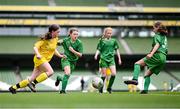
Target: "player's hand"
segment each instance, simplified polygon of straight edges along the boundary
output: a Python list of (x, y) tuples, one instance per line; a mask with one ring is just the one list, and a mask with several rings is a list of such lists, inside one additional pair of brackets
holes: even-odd
[(154, 55), (150, 53), (148, 54), (147, 54), (146, 58), (149, 59)]
[(63, 54), (64, 55), (60, 55), (60, 57), (66, 59), (67, 57), (67, 56)]
[(69, 49), (72, 53), (74, 50), (70, 45)]
[(118, 60), (119, 65), (123, 64), (122, 63), (121, 59)]
[(42, 56), (39, 54), (35, 56), (38, 58), (36, 59), (41, 59)]
[(95, 54), (94, 59), (97, 60), (97, 55), (96, 56)]

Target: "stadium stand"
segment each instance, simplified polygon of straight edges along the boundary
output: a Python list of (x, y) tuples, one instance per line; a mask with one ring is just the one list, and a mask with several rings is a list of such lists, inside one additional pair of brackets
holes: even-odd
[(170, 0), (162, 0), (164, 1), (160, 0), (126, 0), (124, 1), (131, 2), (132, 2), (137, 6), (152, 7), (179, 7), (180, 5), (180, 1), (178, 0), (172, 0), (174, 1)]
[(0, 5), (15, 5), (19, 6), (23, 5), (36, 6), (40, 5), (43, 6), (41, 5), (47, 6), (48, 4), (48, 0), (1, 0)]
[[(0, 54), (33, 54), (33, 50), (32, 50), (34, 42), (39, 39), (37, 37), (17, 36), (6, 36), (2, 37), (1, 35), (0, 40), (0, 46), (2, 47), (0, 51)], [(151, 38), (139, 38), (135, 37), (137, 38), (124, 38), (124, 39), (127, 43), (131, 49), (134, 55), (135, 54), (145, 54), (149, 52), (151, 47)], [(81, 37), (80, 39), (82, 40), (84, 47), (84, 53), (87, 54), (94, 54), (96, 50), (96, 45), (98, 41), (99, 38), (93, 38)], [(168, 49), (169, 47), (169, 54), (180, 54), (179, 48), (174, 46), (179, 45), (180, 45), (180, 40), (176, 39), (178, 38), (169, 37), (168, 40), (169, 44)], [(126, 53), (120, 42), (119, 41), (120, 51), (122, 54), (126, 54)], [(25, 44), (25, 46), (22, 46), (23, 42), (27, 42)], [(59, 37), (61, 38), (65, 37), (63, 36)], [(60, 47), (60, 51), (62, 50)], [(9, 44), (6, 43), (8, 42)], [(12, 45), (9, 45), (10, 44)]]
[[(153, 20), (98, 20), (92, 19), (94, 20), (87, 19), (83, 20), (69, 19), (52, 20), (48, 20), (34, 19), (0, 19), (0, 25), (3, 26), (14, 26), (12, 25), (19, 26), (47, 26), (51, 24), (58, 24), (62, 26), (94, 26), (113, 26), (119, 26), (117, 27), (124, 26), (151, 26), (157, 21)], [(180, 21), (161, 21), (167, 26), (180, 26)]]
[(102, 13), (106, 12), (113, 13), (111, 12), (115, 13), (124, 12), (122, 13), (130, 12), (147, 13), (180, 13), (179, 8), (173, 7), (101, 7), (96, 6), (89, 8), (90, 7), (80, 6), (56, 6), (52, 7), (46, 6), (0, 6), (0, 11), (3, 12), (16, 12), (17, 14), (18, 10), (20, 12), (83, 12), (96, 13), (100, 12)]

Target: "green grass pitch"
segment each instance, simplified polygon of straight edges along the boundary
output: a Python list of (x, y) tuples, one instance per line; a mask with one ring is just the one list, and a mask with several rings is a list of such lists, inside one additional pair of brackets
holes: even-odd
[(102, 94), (97, 93), (93, 92), (84, 93), (78, 92), (69, 92), (66, 94), (59, 94), (56, 92), (42, 92), (32, 93), (26, 92), (24, 93), (18, 93), (14, 95), (13, 95), (9, 93), (0, 93), (0, 109), (13, 109), (11, 108), (22, 109), (52, 109), (56, 108), (65, 109), (113, 109), (164, 109), (180, 109), (180, 92), (150, 92), (150, 93), (146, 95), (142, 95), (138, 93), (120, 92), (115, 92), (111, 94), (106, 93)]

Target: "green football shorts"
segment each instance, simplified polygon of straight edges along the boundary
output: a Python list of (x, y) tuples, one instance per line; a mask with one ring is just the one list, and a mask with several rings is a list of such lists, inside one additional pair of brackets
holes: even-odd
[(65, 66), (70, 66), (71, 70), (71, 71), (75, 69), (76, 63), (77, 62), (72, 62), (67, 60), (67, 59), (62, 58), (61, 60), (61, 64), (63, 71)]
[(99, 63), (99, 67), (102, 68), (107, 68), (113, 65), (115, 65), (115, 63), (114, 58), (112, 61), (108, 62), (102, 59), (100, 59)]
[(160, 73), (160, 72), (164, 67), (166, 60), (166, 55), (162, 53), (156, 53), (149, 59), (148, 60), (145, 56), (143, 59), (146, 64), (151, 72), (157, 75)]

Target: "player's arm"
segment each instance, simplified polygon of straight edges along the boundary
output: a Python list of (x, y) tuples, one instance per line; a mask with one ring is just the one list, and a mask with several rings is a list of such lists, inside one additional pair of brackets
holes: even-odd
[(36, 42), (33, 49), (34, 49), (35, 54), (38, 59), (41, 59), (41, 56), (38, 50), (40, 47), (41, 46), (43, 45), (43, 41), (39, 40), (41, 41)]
[(94, 58), (96, 61), (97, 59), (97, 58), (100, 52), (101, 51), (97, 50), (96, 51)]
[(100, 53), (101, 47), (102, 39), (99, 39), (99, 41), (97, 45), (97, 49), (95, 54), (94, 59), (97, 60), (98, 56)]
[(119, 49), (117, 49), (116, 51), (118, 58), (118, 62), (120, 66), (122, 63), (120, 53)]
[(62, 45), (63, 41), (64, 40), (58, 40), (57, 45), (60, 46)]
[(70, 46), (69, 49), (70, 51), (79, 57), (82, 57), (82, 53), (77, 51), (73, 49), (74, 48)]
[(39, 52), (37, 47), (35, 45), (34, 50), (35, 54), (38, 59), (41, 59), (41, 56)]
[(160, 46), (159, 42), (158, 44), (157, 42), (149, 54), (145, 57), (149, 58), (147, 59), (151, 58), (158, 49)]
[(60, 58), (66, 58), (66, 56), (59, 53), (57, 49), (55, 49), (55, 55)]
[(115, 40), (114, 47), (114, 48), (116, 51), (116, 53), (118, 57), (118, 62), (120, 66), (122, 63), (120, 54), (119, 47), (117, 40)]

